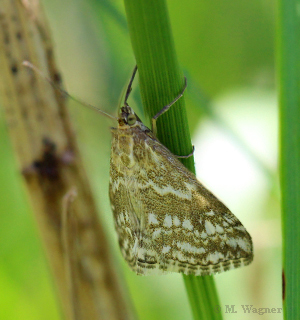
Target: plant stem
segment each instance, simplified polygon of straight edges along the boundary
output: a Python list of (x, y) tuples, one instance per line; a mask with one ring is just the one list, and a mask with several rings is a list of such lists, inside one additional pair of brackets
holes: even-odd
[[(24, 182), (32, 207), (61, 302), (61, 306), (66, 319), (111, 319), (120, 320), (133, 318), (116, 272), (104, 230), (99, 222), (96, 205), (71, 125), (66, 103), (62, 95), (44, 80), (22, 65), (23, 60), (29, 60), (51, 78), (56, 85), (60, 84), (60, 74), (56, 66), (50, 34), (44, 14), (36, 1), (2, 0), (1, 5), (0, 69), (1, 85), (0, 89), (8, 127), (20, 173), (24, 178)], [(75, 186), (78, 196), (71, 206), (70, 192)], [(69, 201), (63, 200), (68, 193)], [(68, 204), (63, 208), (63, 202)]]
[(285, 319), (300, 319), (300, 208), (300, 62), (300, 27), (299, 4), (297, 0), (279, 0), (278, 14), (277, 44), (278, 60), (279, 97), (280, 109), (280, 171), (282, 206), (283, 253), (283, 299), (284, 315)]
[[(147, 116), (151, 118), (180, 93), (184, 85), (184, 79), (179, 67), (175, 51), (166, 4), (164, 0), (151, 1), (145, 0), (124, 0), (131, 40), (137, 64), (139, 69), (140, 83), (140, 87), (143, 103)], [(185, 107), (184, 98), (182, 98), (157, 120), (158, 139), (176, 155), (187, 155), (192, 152), (192, 148)], [(203, 277), (183, 276), (193, 313), (195, 319), (221, 319), (221, 314), (214, 311), (214, 307), (219, 304), (213, 278), (209, 276)], [(184, 165), (193, 172), (195, 172), (193, 157), (185, 159), (181, 159)]]

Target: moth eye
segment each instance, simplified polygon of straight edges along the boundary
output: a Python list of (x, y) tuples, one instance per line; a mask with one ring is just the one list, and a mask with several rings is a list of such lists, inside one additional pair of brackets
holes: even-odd
[(136, 119), (135, 115), (132, 114), (128, 116), (127, 123), (130, 125), (134, 125), (136, 121)]

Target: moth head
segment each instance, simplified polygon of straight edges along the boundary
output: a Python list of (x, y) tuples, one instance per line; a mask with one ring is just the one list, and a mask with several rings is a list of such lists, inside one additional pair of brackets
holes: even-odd
[(119, 122), (119, 126), (130, 126), (128, 127), (136, 126), (142, 124), (141, 120), (139, 118), (135, 113), (132, 108), (127, 105), (121, 107), (118, 121)]

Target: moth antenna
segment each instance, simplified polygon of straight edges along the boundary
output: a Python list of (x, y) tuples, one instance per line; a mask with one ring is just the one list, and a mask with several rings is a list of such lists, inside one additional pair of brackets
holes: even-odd
[(136, 74), (138, 68), (136, 64), (136, 66), (134, 68), (130, 81), (127, 88), (125, 97), (124, 101), (124, 105), (128, 105), (127, 101), (130, 94), (132, 90), (132, 84)]
[(118, 120), (118, 118), (111, 115), (92, 105), (88, 103), (84, 102), (78, 98), (75, 97), (71, 95), (65, 90), (63, 88), (56, 84), (39, 69), (34, 65), (28, 61), (23, 61), (22, 64), (23, 65), (26, 67), (30, 68), (32, 70), (37, 74), (43, 78), (50, 83), (53, 87), (59, 91), (64, 95), (76, 102), (81, 104), (85, 106), (95, 110), (109, 118), (114, 120)]

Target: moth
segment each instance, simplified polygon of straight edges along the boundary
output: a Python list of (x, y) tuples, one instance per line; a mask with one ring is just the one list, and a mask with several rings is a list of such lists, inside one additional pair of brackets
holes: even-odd
[[(232, 214), (230, 210), (196, 179), (195, 175), (188, 170), (166, 147), (159, 142), (151, 130), (146, 127), (127, 102), (135, 72), (136, 67), (128, 87), (124, 103), (120, 109), (117, 127), (111, 129), (112, 135), (109, 194), (117, 234), (121, 251), (130, 268), (138, 275), (151, 275), (164, 274), (170, 272), (179, 272), (189, 275), (210, 275), (250, 264), (253, 259), (253, 247), (251, 237), (239, 220)], [(153, 127), (157, 118), (171, 107), (183, 94), (183, 91), (177, 98), (164, 108), (152, 119)]]
[(145, 126), (127, 102), (137, 67), (135, 68), (127, 89), (123, 106), (120, 108), (119, 117), (115, 117), (93, 106), (71, 96), (64, 90), (56, 85), (38, 69), (27, 60), (22, 63), (38, 73), (65, 95), (80, 103), (97, 111), (118, 122), (118, 126), (111, 129), (112, 137), (109, 192), (114, 221), (121, 251), (130, 268), (138, 275), (155, 275), (176, 272), (199, 276), (210, 275), (250, 264), (253, 259), (253, 247), (251, 237), (239, 220), (232, 214), (230, 210), (196, 179), (195, 175), (188, 170), (169, 150), (158, 141), (154, 133), (157, 118), (169, 109), (176, 101), (182, 97), (185, 89), (169, 104), (161, 109), (152, 119), (152, 130)]

